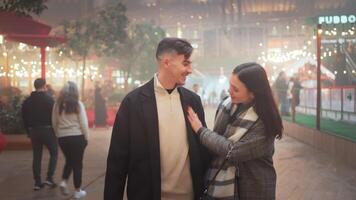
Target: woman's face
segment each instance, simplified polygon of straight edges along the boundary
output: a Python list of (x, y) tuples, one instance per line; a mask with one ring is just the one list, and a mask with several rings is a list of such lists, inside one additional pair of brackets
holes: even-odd
[(252, 101), (254, 98), (254, 94), (248, 90), (244, 83), (240, 81), (240, 80), (237, 75), (233, 74), (231, 74), (230, 79), (229, 93), (232, 100), (232, 103), (237, 103), (235, 104), (241, 103), (245, 104), (248, 103), (252, 102)]

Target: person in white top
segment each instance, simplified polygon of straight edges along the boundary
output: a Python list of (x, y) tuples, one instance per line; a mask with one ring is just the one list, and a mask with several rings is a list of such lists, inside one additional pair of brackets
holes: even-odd
[(68, 194), (67, 182), (72, 170), (73, 172), (73, 180), (75, 188), (74, 198), (78, 199), (85, 196), (86, 192), (81, 189), (82, 176), (83, 160), (84, 151), (88, 143), (89, 130), (87, 118), (84, 105), (79, 99), (79, 94), (77, 86), (74, 82), (68, 81), (64, 86), (59, 95), (59, 96), (54, 105), (52, 115), (52, 125), (58, 140), (59, 145), (65, 157), (65, 163), (62, 176), (63, 179), (59, 185), (62, 193), (66, 195)]

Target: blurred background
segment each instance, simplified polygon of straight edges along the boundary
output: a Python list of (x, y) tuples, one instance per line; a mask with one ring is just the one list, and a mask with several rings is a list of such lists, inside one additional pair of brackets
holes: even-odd
[[(56, 98), (66, 81), (74, 81), (79, 87), (81, 99), (85, 105), (90, 127), (91, 138), (85, 158), (83, 182), (88, 193), (86, 200), (102, 199), (107, 153), (110, 142), (111, 130), (120, 103), (126, 94), (151, 79), (156, 71), (155, 53), (158, 42), (165, 37), (186, 38), (193, 46), (193, 72), (187, 80), (185, 87), (199, 94), (203, 103), (208, 126), (213, 128), (214, 116), (218, 103), (228, 95), (229, 77), (234, 67), (245, 62), (258, 62), (266, 71), (282, 116), (285, 137), (276, 143), (276, 152), (274, 158), (277, 174), (277, 184), (276, 199), (356, 199), (356, 38), (355, 34), (356, 20), (356, 0), (350, 0), (0, 0), (0, 191), (2, 199), (71, 199), (61, 195), (58, 190), (32, 191), (31, 143), (24, 131), (21, 114), (22, 101), (34, 90), (33, 83), (35, 78), (46, 78), (48, 92)], [(59, 166), (63, 166), (64, 158), (60, 153)], [(55, 180), (61, 180), (58, 172)]]

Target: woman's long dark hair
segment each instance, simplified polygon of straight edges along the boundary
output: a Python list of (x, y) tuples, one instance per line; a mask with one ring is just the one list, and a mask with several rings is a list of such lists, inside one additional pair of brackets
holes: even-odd
[(70, 81), (68, 81), (62, 89), (58, 98), (57, 101), (59, 108), (59, 114), (62, 114), (63, 110), (66, 114), (76, 113), (79, 113), (79, 94), (78, 89), (75, 83)]
[(248, 90), (254, 94), (254, 99), (255, 103), (254, 107), (255, 111), (264, 124), (267, 134), (272, 137), (276, 137), (278, 139), (282, 139), (283, 126), (281, 118), (277, 106), (273, 97), (272, 91), (268, 80), (267, 75), (263, 67), (256, 63), (246, 63), (239, 65), (233, 70), (233, 74), (238, 76), (239, 79), (244, 83)]

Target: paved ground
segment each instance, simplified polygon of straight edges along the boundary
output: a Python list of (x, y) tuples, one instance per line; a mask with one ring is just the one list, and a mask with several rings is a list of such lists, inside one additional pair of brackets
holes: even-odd
[[(340, 163), (338, 163), (330, 159), (327, 154), (318, 151), (309, 146), (287, 137), (276, 143), (276, 153), (274, 159), (278, 176), (277, 191), (277, 200), (335, 200), (356, 200), (356, 170)], [(52, 189), (46, 188), (36, 192), (32, 190), (32, 174), (31, 169), (32, 155), (32, 151), (5, 151), (0, 156), (0, 200), (46, 200), (71, 199), (71, 196), (62, 196), (58, 189)], [(83, 176), (83, 185), (88, 193), (87, 200), (97, 200), (102, 199), (104, 175), (106, 162), (107, 151), (111, 133), (111, 129), (100, 128), (102, 129), (92, 129), (92, 135), (87, 149), (85, 153)], [(56, 180), (60, 180), (60, 176), (63, 166), (63, 157), (60, 153), (56, 174)], [(212, 118), (215, 110), (207, 108), (206, 112), (208, 125), (212, 125)], [(44, 152), (43, 170), (47, 168), (48, 152)]]

